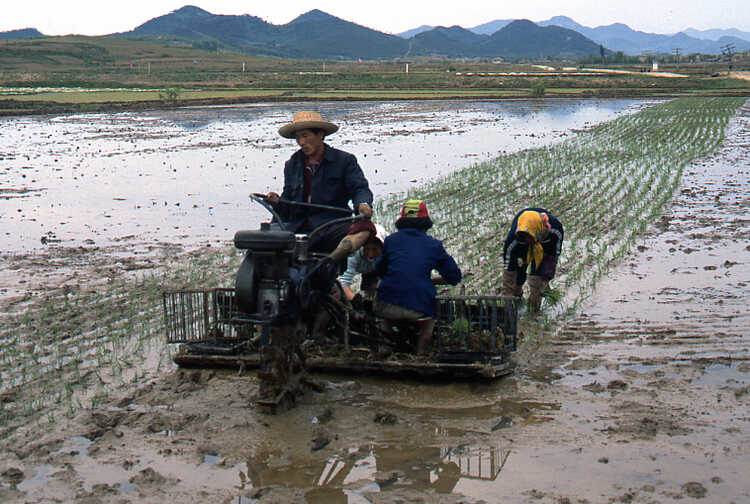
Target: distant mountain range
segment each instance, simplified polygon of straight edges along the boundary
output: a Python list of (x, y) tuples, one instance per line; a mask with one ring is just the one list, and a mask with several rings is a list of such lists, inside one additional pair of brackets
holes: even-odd
[(712, 40), (717, 41), (726, 36), (739, 38), (750, 42), (750, 32), (746, 32), (736, 29), (720, 29), (698, 30), (691, 28), (682, 31), (688, 36), (699, 39)]
[(191, 40), (204, 47), (213, 46), (265, 56), (300, 58), (331, 58), (352, 59), (395, 58), (404, 54), (408, 49), (409, 43), (400, 37), (386, 34), (343, 20), (318, 10), (313, 10), (302, 15), (285, 25), (274, 25), (253, 16), (215, 15), (194, 6), (187, 6), (167, 14), (150, 20), (129, 32), (115, 34), (122, 37), (179, 37)]
[[(566, 16), (556, 16), (548, 20), (537, 22), (539, 26), (558, 26), (572, 30), (605, 47), (614, 52), (620, 51), (629, 55), (637, 55), (647, 53), (673, 53), (677, 48), (681, 54), (697, 53), (710, 54), (721, 54), (727, 46), (731, 46), (734, 53), (750, 50), (750, 32), (744, 32), (736, 29), (710, 30), (702, 31), (691, 29), (672, 35), (654, 34), (634, 30), (624, 24), (619, 23), (593, 28), (583, 26)], [(467, 29), (471, 32), (482, 35), (492, 34), (513, 22), (515, 20), (496, 20)], [(424, 25), (398, 35), (408, 39), (436, 28)]]
[(191, 40), (199, 47), (220, 47), (225, 49), (250, 52), (259, 55), (296, 58), (381, 59), (424, 57), (446, 57), (450, 58), (473, 57), (518, 59), (523, 58), (536, 59), (550, 57), (575, 59), (599, 53), (599, 45), (576, 32), (555, 26), (541, 27), (524, 20), (514, 21), (491, 35), (480, 35), (460, 27), (438, 28), (417, 35), (409, 39), (376, 31), (317, 10), (307, 12), (285, 25), (273, 25), (251, 15), (237, 16), (215, 15), (196, 7), (188, 6), (151, 20), (128, 32), (116, 34), (121, 37), (178, 37)]
[(37, 30), (33, 28), (26, 28), (22, 29), (0, 32), (0, 39), (24, 39), (41, 38), (45, 36)]
[[(390, 59), (424, 57), (529, 59), (562, 58), (575, 59), (600, 54), (602, 45), (607, 53), (620, 51), (630, 55), (649, 53), (694, 53), (719, 54), (729, 46), (735, 52), (750, 50), (750, 33), (734, 30), (689, 30), (673, 35), (652, 34), (636, 31), (621, 23), (591, 28), (580, 25), (568, 17), (560, 16), (536, 23), (526, 20), (497, 20), (467, 29), (459, 26), (445, 27), (422, 26), (397, 35), (383, 33), (336, 17), (319, 10), (312, 10), (283, 25), (274, 25), (252, 15), (216, 15), (194, 6), (187, 6), (150, 20), (130, 31), (108, 35), (112, 37), (126, 37), (187, 43), (199, 48), (246, 52), (263, 56), (308, 59)], [(24, 39), (45, 37), (33, 28), (0, 33), (1, 39)]]

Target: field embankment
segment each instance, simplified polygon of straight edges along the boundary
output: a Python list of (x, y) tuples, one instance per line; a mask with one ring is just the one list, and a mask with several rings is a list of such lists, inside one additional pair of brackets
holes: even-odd
[[(419, 58), (412, 61), (326, 61), (273, 59), (244, 54), (206, 51), (183, 43), (161, 44), (151, 41), (119, 38), (70, 36), (36, 40), (5, 41), (0, 48), (0, 115), (69, 113), (169, 108), (190, 105), (227, 104), (278, 101), (455, 99), (507, 99), (551, 97), (645, 97), (668, 98), (683, 96), (745, 96), (750, 94), (750, 82), (726, 73), (726, 64), (718, 62), (687, 63), (662, 66), (663, 74), (651, 73), (636, 65), (615, 65), (587, 70), (551, 63), (545, 65), (479, 62)], [(736, 62), (736, 69), (742, 71), (750, 66), (746, 61)]]

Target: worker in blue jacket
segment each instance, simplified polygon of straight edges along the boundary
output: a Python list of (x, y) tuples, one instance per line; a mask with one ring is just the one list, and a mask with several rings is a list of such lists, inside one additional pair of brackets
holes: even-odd
[[(338, 131), (338, 125), (324, 120), (319, 113), (312, 111), (299, 111), (294, 116), (292, 122), (281, 127), (278, 132), (282, 137), (296, 140), (299, 148), (284, 165), (284, 185), (282, 195), (270, 191), (265, 198), (275, 209), (284, 223), (285, 229), (298, 233), (308, 233), (324, 223), (346, 216), (345, 212), (286, 204), (281, 200), (322, 205), (349, 210), (350, 200), (357, 213), (369, 219), (372, 215), (373, 196), (366, 178), (354, 155), (332, 147), (324, 142), (325, 137)], [(330, 253), (346, 238), (343, 249), (336, 254), (336, 260), (345, 260), (347, 256), (357, 250), (370, 237), (370, 233), (364, 232), (348, 236), (349, 224), (344, 223), (326, 227), (311, 238), (308, 250)]]
[[(426, 231), (433, 226), (425, 202), (420, 200), (409, 200), (402, 208), (400, 217), (395, 224), (398, 231), (385, 239), (382, 255), (376, 261), (376, 271), (382, 279), (378, 288), (374, 305), (375, 314), (386, 320), (385, 328), (388, 332), (393, 320), (419, 321), (420, 330), (417, 348), (417, 353), (424, 354), (431, 341), (435, 323), (436, 305), (436, 294), (435, 283), (458, 284), (462, 278), (461, 271), (452, 257), (446, 252), (441, 241), (427, 235)], [(431, 273), (435, 269), (441, 276), (433, 280)]]

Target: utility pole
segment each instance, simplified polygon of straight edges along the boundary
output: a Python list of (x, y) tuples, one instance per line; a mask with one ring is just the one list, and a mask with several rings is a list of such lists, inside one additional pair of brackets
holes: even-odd
[(732, 55), (732, 51), (733, 51), (735, 47), (733, 43), (728, 43), (722, 46), (721, 45), (722, 54), (726, 56), (731, 60)]
[(681, 48), (673, 48), (673, 53), (675, 56), (675, 62), (678, 63), (679, 63), (680, 53)]
[(721, 46), (722, 54), (725, 60), (729, 61), (728, 70), (730, 73), (732, 70), (732, 52), (735, 47), (733, 43), (728, 43), (723, 46)]

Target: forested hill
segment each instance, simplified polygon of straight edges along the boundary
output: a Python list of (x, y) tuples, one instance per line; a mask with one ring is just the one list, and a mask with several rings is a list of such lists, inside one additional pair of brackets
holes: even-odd
[(34, 28), (26, 28), (24, 29), (6, 31), (0, 32), (0, 39), (23, 39), (42, 38), (46, 36)]
[(120, 37), (179, 38), (189, 40), (196, 47), (232, 50), (260, 55), (311, 59), (387, 59), (426, 56), (445, 57), (520, 58), (553, 56), (582, 57), (599, 53), (599, 46), (574, 31), (557, 27), (540, 27), (529, 21), (514, 21), (491, 36), (478, 35), (459, 27), (435, 28), (408, 39), (380, 32), (336, 17), (319, 10), (312, 10), (283, 25), (273, 25), (251, 15), (215, 15), (197, 7), (187, 6), (170, 13), (150, 20), (129, 32), (115, 34)]
[[(284, 25), (274, 25), (252, 15), (217, 15), (197, 7), (189, 5), (147, 21), (130, 31), (108, 35), (112, 37), (135, 37), (140, 39), (163, 41), (208, 50), (220, 50), (296, 59), (320, 59), (365, 60), (425, 57), (524, 60), (546, 58), (561, 58), (578, 59), (588, 56), (621, 52), (628, 55), (651, 54), (672, 54), (677, 47), (682, 53), (723, 54), (729, 51), (742, 52), (750, 50), (750, 33), (735, 29), (703, 30), (688, 29), (683, 32), (668, 35), (640, 32), (619, 22), (590, 29), (565, 16), (555, 16), (545, 21), (498, 19), (472, 28), (423, 26), (396, 35), (384, 33), (331, 15), (316, 9), (308, 12)], [(34, 28), (0, 32), (0, 39), (25, 39), (46, 37)]]

